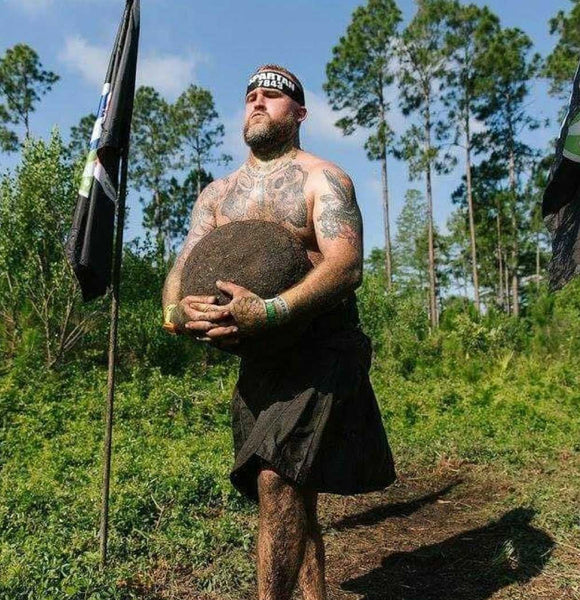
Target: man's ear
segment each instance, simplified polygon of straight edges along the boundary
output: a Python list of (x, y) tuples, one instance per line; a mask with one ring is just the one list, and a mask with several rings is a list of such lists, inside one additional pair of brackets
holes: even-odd
[(305, 106), (301, 106), (297, 111), (297, 120), (300, 124), (301, 123), (307, 118), (308, 112), (307, 108)]

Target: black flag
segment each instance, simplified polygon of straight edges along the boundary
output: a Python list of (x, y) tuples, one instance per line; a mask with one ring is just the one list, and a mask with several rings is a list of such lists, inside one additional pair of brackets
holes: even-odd
[(552, 237), (552, 257), (548, 267), (550, 290), (561, 289), (571, 278), (580, 273), (580, 100), (580, 64), (575, 74), (569, 106), (556, 147), (556, 153), (543, 199), (542, 210), (545, 224)]
[(106, 293), (111, 282), (114, 224), (120, 163), (122, 150), (128, 147), (134, 98), (139, 32), (140, 5), (138, 0), (127, 0), (124, 14), (116, 38), (109, 64), (95, 124), (91, 138), (90, 150), (84, 171), (72, 225), (66, 247), (67, 257), (80, 284), (83, 300), (88, 301)]

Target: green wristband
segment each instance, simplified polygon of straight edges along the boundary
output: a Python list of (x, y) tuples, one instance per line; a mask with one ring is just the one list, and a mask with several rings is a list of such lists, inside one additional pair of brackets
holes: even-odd
[(265, 300), (266, 316), (266, 320), (268, 324), (272, 324), (276, 323), (277, 319), (277, 313), (276, 309), (272, 300)]

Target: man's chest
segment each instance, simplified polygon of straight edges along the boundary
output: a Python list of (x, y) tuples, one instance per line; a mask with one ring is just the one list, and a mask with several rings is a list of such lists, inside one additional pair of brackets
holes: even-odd
[(267, 175), (244, 170), (229, 178), (224, 187), (219, 201), (217, 214), (218, 226), (233, 221), (253, 219), (272, 221), (277, 222), (302, 238), (309, 238), (313, 233), (311, 203), (307, 196), (306, 185), (307, 173), (299, 164), (293, 164)]

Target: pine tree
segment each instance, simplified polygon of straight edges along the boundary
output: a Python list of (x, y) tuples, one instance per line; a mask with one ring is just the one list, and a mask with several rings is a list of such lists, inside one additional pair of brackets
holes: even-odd
[(397, 268), (396, 282), (404, 290), (424, 293), (428, 292), (429, 287), (428, 234), (427, 205), (424, 196), (418, 189), (408, 189), (405, 195), (405, 202), (397, 220), (397, 231), (394, 247), (394, 260)]
[(170, 250), (170, 234), (166, 217), (168, 197), (167, 190), (171, 176), (178, 165), (179, 136), (171, 105), (163, 99), (153, 87), (141, 87), (136, 91), (132, 127), (129, 167), (131, 180), (138, 191), (144, 189), (151, 192), (151, 198), (140, 198), (144, 211), (144, 227), (154, 231), (160, 260), (168, 255)]
[(381, 168), (385, 241), (385, 267), (387, 287), (390, 288), (392, 281), (392, 258), (389, 216), (389, 198), (387, 157), (392, 149), (394, 135), (388, 121), (390, 106), (387, 90), (393, 81), (393, 62), (398, 26), (401, 20), (401, 13), (394, 0), (368, 0), (364, 6), (359, 6), (354, 12), (346, 33), (332, 51), (333, 57), (326, 67), (327, 80), (324, 87), (333, 109), (346, 113), (336, 124), (346, 135), (351, 135), (358, 127), (372, 131), (365, 143), (368, 159), (380, 161)]
[(574, 74), (578, 66), (580, 54), (580, 0), (571, 0), (573, 5), (569, 13), (560, 10), (550, 21), (550, 34), (560, 36), (555, 47), (546, 60), (544, 73), (551, 81), (550, 93), (559, 98), (567, 100), (570, 95)]
[(477, 59), (477, 67), (482, 74), (481, 85), (481, 93), (476, 109), (477, 116), (485, 122), (486, 131), (478, 136), (478, 140), (485, 152), (490, 151), (493, 160), (505, 160), (508, 165), (508, 180), (511, 238), (508, 270), (510, 278), (512, 312), (516, 317), (519, 313), (519, 219), (522, 208), (520, 190), (521, 176), (534, 157), (534, 151), (520, 139), (525, 131), (537, 128), (540, 123), (528, 113), (527, 100), (533, 78), (538, 75), (541, 61), (538, 54), (532, 53), (532, 42), (526, 34), (517, 28), (507, 28), (497, 32), (490, 38), (486, 50)]
[(233, 158), (226, 154), (216, 155), (215, 150), (223, 144), (224, 126), (218, 120), (219, 116), (215, 108), (211, 92), (195, 85), (190, 85), (178, 98), (173, 108), (174, 117), (180, 142), (181, 155), (181, 166), (190, 170), (190, 177), (192, 173), (199, 175), (196, 180), (196, 191), (195, 198), (199, 197), (203, 186), (203, 178), (208, 181), (207, 164), (228, 164)]
[(96, 119), (96, 115), (91, 113), (84, 116), (80, 119), (77, 125), (71, 127), (68, 148), (67, 148), (70, 155), (73, 160), (86, 160), (87, 152), (88, 154), (92, 134)]
[[(487, 7), (481, 8), (475, 5), (462, 5), (455, 3), (454, 8), (449, 17), (449, 31), (446, 39), (450, 60), (450, 65), (446, 75), (443, 100), (449, 111), (450, 124), (455, 128), (455, 143), (463, 147), (465, 154), (465, 173), (467, 204), (466, 216), (469, 224), (470, 257), (474, 298), (476, 310), (480, 312), (480, 303), (477, 250), (474, 214), (474, 201), (472, 181), (472, 157), (473, 151), (472, 122), (475, 118), (474, 109), (481, 86), (482, 73), (477, 69), (477, 60), (484, 50), (490, 35), (499, 28), (499, 20)], [(456, 229), (459, 230), (459, 224), (455, 223)]]
[(6, 125), (24, 125), (26, 139), (30, 134), (30, 115), (35, 109), (42, 96), (46, 94), (59, 79), (58, 75), (50, 71), (44, 70), (37, 53), (29, 46), (25, 44), (17, 44), (13, 47), (8, 49), (5, 54), (0, 60), (0, 100), (4, 102), (0, 104), (0, 149), (8, 152), (17, 150), (20, 143), (19, 137), (16, 132)]
[(445, 42), (448, 30), (447, 21), (454, 8), (454, 4), (445, 0), (417, 0), (418, 8), (417, 12), (403, 33), (399, 49), (400, 71), (399, 83), (404, 114), (418, 113), (419, 125), (413, 124), (402, 138), (398, 156), (408, 161), (410, 176), (414, 178), (423, 174), (425, 178), (427, 206), (429, 260), (429, 308), (431, 327), (435, 328), (438, 323), (436, 268), (433, 216), (432, 172), (447, 172), (455, 163), (450, 155), (442, 151), (441, 143), (449, 136), (449, 123), (438, 117), (437, 110), (441, 82), (445, 77), (448, 65), (448, 52)]

